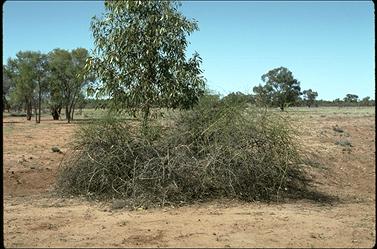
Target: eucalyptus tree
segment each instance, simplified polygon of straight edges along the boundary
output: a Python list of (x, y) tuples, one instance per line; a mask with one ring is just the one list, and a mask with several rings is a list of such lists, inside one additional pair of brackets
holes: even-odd
[(79, 100), (82, 89), (92, 78), (85, 76), (84, 71), (85, 64), (88, 57), (88, 53), (86, 49), (82, 48), (78, 48), (71, 51), (60, 49), (55, 49), (49, 53), (50, 89), (50, 96), (51, 100), (50, 104), (52, 113), (54, 119), (58, 119), (60, 115), (60, 111), (64, 106), (66, 118), (69, 124), (73, 118), (74, 109), (78, 99)]
[(255, 102), (252, 96), (238, 91), (239, 92), (232, 92), (230, 93), (226, 96), (222, 98), (222, 102), (232, 105), (238, 105)]
[(12, 84), (9, 77), (8, 76), (6, 72), (6, 69), (4, 65), (3, 66), (3, 111), (2, 109), (3, 113), (5, 109), (7, 109), (9, 113), (10, 105), (9, 100), (9, 96), (11, 88), (11, 84)]
[(358, 95), (352, 94), (347, 94), (345, 98), (343, 99), (345, 103), (346, 102), (353, 103), (357, 103), (358, 101), (358, 97), (359, 99)]
[(27, 120), (31, 120), (33, 105), (36, 107), (36, 96), (35, 96), (38, 91), (37, 87), (40, 85), (40, 77), (38, 68), (38, 64), (42, 58), (42, 54), (40, 52), (26, 51), (21, 51), (16, 54), (16, 59), (9, 58), (6, 66), (5, 67), (5, 72), (10, 81), (14, 84), (11, 94), (12, 102), (17, 103), (24, 104), (26, 110), (27, 116)]
[(268, 100), (272, 105), (280, 107), (282, 112), (286, 106), (295, 102), (296, 102), (301, 93), (300, 83), (297, 79), (294, 78), (291, 71), (284, 67), (279, 67), (269, 71), (261, 77), (262, 81), (266, 84), (263, 86), (259, 85), (259, 86), (253, 89), (253, 90), (257, 95), (262, 94), (267, 97)]
[(305, 90), (302, 92), (303, 94), (304, 99), (306, 103), (309, 108), (314, 104), (315, 100), (318, 96), (318, 93), (312, 90), (313, 89), (307, 89), (309, 90)]
[(268, 106), (272, 105), (272, 90), (273, 90), (271, 86), (267, 85), (262, 86), (260, 83), (258, 86), (253, 87), (254, 97), (256, 104), (262, 106), (268, 107)]
[(361, 105), (366, 106), (370, 106), (373, 100), (371, 100), (369, 96), (364, 97), (361, 101)]
[(35, 111), (36, 118), (36, 122), (40, 124), (41, 118), (41, 108), (42, 96), (48, 89), (48, 76), (49, 78), (48, 63), (47, 56), (48, 55), (37, 52), (35, 56), (34, 67), (35, 72), (36, 90), (38, 96), (37, 97), (37, 103), (38, 103), (35, 107), (39, 106), (38, 107), (38, 115), (36, 110), (36, 113)]
[(191, 58), (186, 59), (185, 52), (188, 44), (187, 36), (198, 29), (197, 21), (186, 19), (178, 10), (180, 3), (168, 1), (105, 1), (105, 12), (101, 18), (93, 17), (91, 24), (91, 29), (93, 33), (95, 48), (91, 57), (88, 61), (87, 69), (95, 73), (96, 83), (89, 89), (92, 94), (96, 93), (97, 97), (103, 95), (110, 97), (111, 101), (110, 109), (119, 111), (126, 109), (133, 111), (140, 110), (143, 114), (143, 128), (147, 127), (148, 118), (152, 107), (180, 108), (191, 108), (198, 100), (199, 96), (203, 94), (205, 83), (200, 66), (202, 59), (196, 51)]

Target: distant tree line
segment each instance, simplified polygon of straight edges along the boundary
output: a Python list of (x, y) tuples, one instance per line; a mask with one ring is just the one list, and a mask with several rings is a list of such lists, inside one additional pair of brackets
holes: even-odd
[(354, 94), (348, 94), (342, 99), (338, 98), (332, 101), (324, 100), (317, 100), (318, 92), (311, 89), (301, 91), (300, 82), (296, 79), (294, 77), (291, 71), (284, 67), (280, 67), (271, 70), (261, 77), (264, 85), (260, 84), (254, 87), (253, 90), (254, 94), (245, 94), (241, 92), (233, 92), (222, 98), (223, 101), (234, 104), (247, 103), (268, 107), (279, 107), (282, 111), (289, 106), (303, 107), (304, 106), (310, 107), (327, 106), (375, 106), (375, 100), (373, 100), (368, 96), (362, 99), (358, 96)]
[[(86, 49), (82, 48), (72, 50), (56, 49), (46, 54), (30, 51), (21, 51), (17, 53), (16, 58), (10, 58), (3, 67), (3, 111), (25, 111), (27, 120), (31, 120), (34, 112), (36, 122), (39, 123), (42, 109), (48, 109), (53, 119), (57, 120), (61, 118), (61, 111), (64, 110), (66, 119), (69, 123), (74, 117), (75, 108), (98, 108), (107, 109), (112, 107), (114, 100), (110, 98), (88, 98), (84, 92), (87, 87), (90, 93), (96, 83), (94, 76), (86, 68), (90, 63), (91, 59)], [(286, 67), (279, 67), (269, 71), (261, 77), (263, 84), (256, 85), (253, 89), (254, 94), (247, 94), (240, 92), (233, 92), (223, 97), (221, 101), (231, 104), (238, 104), (247, 103), (260, 106), (277, 107), (283, 110), (290, 106), (302, 107), (337, 106), (375, 106), (375, 101), (368, 96), (361, 99), (356, 94), (348, 94), (342, 99), (338, 98), (332, 101), (326, 100), (317, 100), (318, 93), (311, 89), (301, 91), (300, 83)], [(156, 102), (149, 102), (149, 107), (161, 107), (157, 100)], [(174, 108), (173, 100), (167, 104)], [(177, 104), (182, 105), (186, 102), (179, 100)], [(192, 97), (189, 103), (194, 103)], [(194, 90), (201, 89), (194, 86)], [(200, 96), (196, 92), (193, 96)], [(194, 63), (193, 67), (199, 65)], [(130, 102), (131, 107), (134, 102)], [(194, 74), (198, 75), (199, 71)]]
[[(299, 96), (296, 101), (290, 104), (290, 106), (299, 107), (324, 107), (329, 106), (327, 107), (336, 106), (340, 107), (355, 106), (375, 106), (375, 101), (368, 96), (364, 98), (350, 101), (349, 98), (345, 97), (342, 99), (337, 98), (333, 100), (319, 100), (312, 98), (305, 97), (305, 95), (303, 92), (303, 97)], [(259, 99), (258, 98), (259, 96), (255, 94), (247, 94), (240, 92), (232, 92), (222, 98), (222, 101), (232, 104), (237, 103), (235, 104), (248, 103), (254, 105), (261, 105), (261, 103), (258, 103)], [(279, 107), (272, 105), (267, 105), (270, 107)]]
[(84, 88), (93, 78), (84, 73), (84, 67), (89, 55), (86, 49), (82, 48), (74, 49), (70, 51), (58, 48), (46, 54), (40, 52), (28, 51), (21, 51), (17, 53), (15, 58), (9, 58), (6, 65), (3, 65), (3, 110), (11, 110), (20, 112), (24, 110), (26, 113), (27, 120), (31, 120), (34, 111), (36, 122), (40, 123), (42, 108), (48, 108), (54, 120), (58, 120), (61, 115), (61, 111), (64, 110), (66, 119), (69, 122), (73, 119), (75, 108), (78, 107), (82, 108), (85, 101)]

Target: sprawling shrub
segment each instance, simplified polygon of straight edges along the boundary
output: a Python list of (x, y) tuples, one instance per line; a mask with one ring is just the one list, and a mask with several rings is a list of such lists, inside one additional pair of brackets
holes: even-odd
[(203, 98), (193, 110), (181, 112), (175, 123), (175, 127), (168, 129), (151, 124), (149, 135), (142, 133), (136, 128), (123, 122), (107, 119), (92, 124), (82, 125), (77, 133), (70, 156), (64, 160), (58, 177), (57, 188), (61, 193), (103, 197), (111, 197), (127, 199), (135, 205), (163, 205), (167, 203), (184, 203), (212, 198), (225, 197), (247, 200), (271, 200), (283, 195), (293, 189), (305, 185), (305, 178), (299, 169), (300, 157), (288, 122), (278, 114), (272, 114), (261, 110), (228, 105), (217, 100)]

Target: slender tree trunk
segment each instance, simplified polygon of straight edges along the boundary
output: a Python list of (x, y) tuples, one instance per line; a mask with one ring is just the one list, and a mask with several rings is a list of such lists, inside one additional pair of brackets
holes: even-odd
[(283, 111), (284, 111), (284, 104), (281, 104), (280, 106), (280, 110)]
[(37, 103), (34, 103), (34, 108), (35, 120), (37, 124), (38, 122), (38, 118), (37, 111), (38, 113)]
[(71, 111), (71, 120), (73, 120), (75, 108), (73, 107)]
[(38, 110), (39, 108), (38, 117), (38, 123), (42, 122), (41, 121), (41, 90), (39, 89), (38, 104)]
[(69, 123), (71, 122), (71, 115), (68, 105), (65, 107), (65, 113), (68, 124)]
[(145, 105), (147, 106), (143, 109), (143, 117), (142, 126), (143, 132), (145, 135), (148, 129), (148, 121), (150, 112), (150, 108), (149, 105)]
[(27, 99), (26, 102), (26, 108), (27, 116), (27, 120), (30, 121), (32, 116), (32, 105), (31, 101)]
[(76, 104), (75, 100), (73, 100), (69, 108), (70, 110), (71, 116), (71, 120), (73, 120), (74, 112), (75, 108), (75, 104)]
[(57, 109), (53, 109), (52, 112), (53, 120), (59, 120), (59, 116), (60, 116)]
[(61, 119), (61, 111), (62, 107), (59, 107), (58, 110), (59, 119)]

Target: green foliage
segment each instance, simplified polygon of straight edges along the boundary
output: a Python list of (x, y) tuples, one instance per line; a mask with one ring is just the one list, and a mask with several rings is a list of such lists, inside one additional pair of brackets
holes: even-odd
[(304, 97), (304, 101), (305, 101), (308, 107), (311, 107), (315, 102), (316, 97), (318, 97), (318, 93), (312, 90), (313, 89), (307, 89), (309, 90), (304, 90), (303, 93)]
[(84, 76), (83, 71), (88, 55), (87, 49), (79, 48), (71, 51), (60, 49), (55, 49), (47, 55), (39, 52), (28, 51), (18, 52), (15, 59), (9, 59), (7, 64), (3, 69), (4, 74), (3, 79), (9, 79), (10, 86), (8, 86), (8, 80), (6, 80), (3, 89), (7, 90), (7, 94), (3, 96), (3, 103), (7, 102), (9, 97), (9, 104), (19, 111), (24, 104), (27, 113), (27, 117), (30, 121), (32, 113), (32, 107), (34, 106), (35, 110), (39, 109), (39, 119), (35, 119), (40, 122), (41, 107), (42, 101), (48, 101), (54, 118), (58, 120), (62, 107), (66, 107), (66, 116), (69, 122), (73, 117), (73, 111), (78, 100), (85, 98), (81, 92), (82, 88), (88, 81), (92, 80), (92, 77)]
[(33, 103), (36, 107), (36, 101), (38, 92), (42, 91), (45, 81), (44, 82), (46, 60), (45, 56), (39, 52), (27, 51), (21, 51), (17, 53), (17, 54), (15, 59), (9, 59), (7, 64), (3, 70), (9, 79), (12, 84), (10, 95), (11, 100), (10, 100), (13, 105), (25, 105), (27, 112), (27, 119), (30, 120), (31, 119)]
[(3, 101), (3, 112), (5, 108), (6, 109), (10, 110), (10, 105), (9, 101), (10, 95), (9, 97), (10, 91), (12, 86), (11, 85), (12, 83), (9, 78), (6, 72), (6, 69), (4, 65), (3, 66)]
[(220, 197), (236, 198), (249, 201), (254, 200), (272, 200), (298, 190), (306, 185), (306, 180), (300, 168), (300, 158), (295, 140), (286, 119), (255, 109), (246, 109), (236, 105), (230, 106), (220, 101), (213, 95), (201, 97), (198, 105), (191, 110), (181, 112), (173, 127), (153, 127), (150, 137), (142, 136), (129, 124), (111, 119), (107, 119), (91, 124), (81, 126), (76, 135), (71, 154), (64, 160), (58, 176), (57, 189), (62, 194), (82, 195), (99, 198), (122, 198), (133, 206), (160, 205), (186, 203)]
[(371, 106), (375, 105), (375, 104), (374, 100), (371, 100), (369, 96), (365, 97), (360, 101), (360, 103), (363, 107), (364, 106)]
[(109, 100), (107, 99), (88, 98), (87, 98), (85, 100), (85, 108), (92, 108), (96, 109), (100, 108), (104, 109), (108, 107), (109, 105)]
[(254, 96), (257, 105), (259, 106), (263, 106), (268, 107), (272, 105), (272, 102), (273, 90), (271, 86), (267, 85), (262, 86), (260, 83), (259, 85), (254, 87), (253, 90), (254, 94), (255, 92), (255, 98)]
[(84, 68), (86, 61), (88, 58), (88, 53), (86, 49), (82, 48), (78, 48), (71, 51), (60, 49), (55, 49), (48, 54), (49, 59), (50, 81), (50, 104), (52, 112), (55, 113), (63, 107), (65, 107), (65, 112), (67, 121), (70, 122), (73, 117), (72, 114), (77, 102), (80, 99), (82, 88), (94, 78), (84, 74)]
[(261, 102), (275, 106), (278, 106), (283, 111), (286, 106), (293, 103), (297, 100), (300, 95), (300, 82), (294, 78), (291, 71), (284, 67), (280, 67), (271, 70), (265, 74), (261, 78), (264, 83), (265, 83), (265, 87), (260, 85), (254, 88), (253, 90), (257, 96), (257, 99), (260, 99)]
[(198, 100), (199, 96), (203, 93), (204, 81), (200, 67), (201, 59), (198, 53), (194, 54), (192, 58), (185, 60), (185, 50), (188, 43), (186, 36), (198, 29), (197, 23), (186, 18), (178, 11), (178, 3), (169, 1), (105, 1), (105, 12), (101, 18), (96, 17), (92, 19), (91, 28), (93, 32), (95, 47), (92, 57), (88, 60), (87, 69), (95, 74), (98, 81), (89, 88), (89, 93), (111, 98), (111, 109), (119, 110), (126, 108), (132, 111), (141, 110), (144, 114), (144, 120), (148, 119), (150, 107), (183, 108), (191, 108)]
[(237, 92), (235, 93), (233, 92), (222, 98), (222, 101), (229, 104), (230, 105), (237, 105), (249, 103), (253, 103), (254, 101), (253, 97), (250, 95), (245, 94), (241, 92)]
[(344, 97), (344, 102), (357, 103), (358, 99), (358, 95), (352, 94), (347, 94), (345, 98)]

